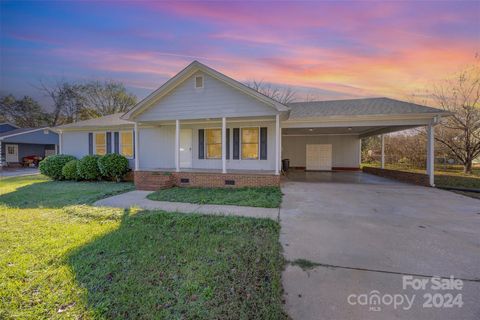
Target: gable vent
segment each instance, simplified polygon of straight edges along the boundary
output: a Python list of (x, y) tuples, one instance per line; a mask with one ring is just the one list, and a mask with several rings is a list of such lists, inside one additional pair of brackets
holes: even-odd
[(204, 86), (204, 80), (203, 76), (196, 76), (195, 79), (195, 88), (198, 89), (203, 88)]

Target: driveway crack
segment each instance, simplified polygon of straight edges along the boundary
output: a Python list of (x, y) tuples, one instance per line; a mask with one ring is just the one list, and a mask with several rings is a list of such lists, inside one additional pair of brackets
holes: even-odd
[[(428, 275), (427, 274), (413, 273), (375, 269), (357, 267), (353, 267), (329, 264), (314, 262), (308, 260), (302, 259), (298, 259), (293, 261), (289, 261), (289, 264), (298, 266), (304, 270), (312, 269), (316, 267), (330, 268), (335, 269), (342, 269), (359, 271), (381, 273), (387, 274), (404, 275), (427, 278), (437, 277), (443, 279), (450, 279), (450, 276)], [(480, 278), (466, 278), (454, 277), (457, 279), (468, 282), (473, 282), (480, 283)]]

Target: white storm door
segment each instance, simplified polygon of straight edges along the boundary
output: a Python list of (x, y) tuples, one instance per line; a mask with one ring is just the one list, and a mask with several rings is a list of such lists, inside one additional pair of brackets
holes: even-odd
[(6, 149), (6, 162), (16, 163), (19, 162), (18, 159), (18, 145), (14, 144), (7, 144), (5, 145)]
[(192, 129), (181, 129), (180, 132), (180, 167), (185, 168), (191, 168), (192, 166)]
[(306, 144), (306, 170), (328, 170), (326, 171), (332, 170), (332, 144)]

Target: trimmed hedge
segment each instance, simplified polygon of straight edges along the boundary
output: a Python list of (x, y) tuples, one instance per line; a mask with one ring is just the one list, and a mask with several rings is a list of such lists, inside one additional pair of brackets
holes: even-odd
[(100, 180), (102, 176), (98, 165), (98, 161), (101, 157), (102, 156), (94, 155), (87, 155), (78, 161), (77, 166), (77, 171), (80, 178), (87, 180)]
[(67, 162), (62, 169), (62, 173), (66, 180), (79, 180), (80, 178), (77, 168), (78, 160), (72, 160), (68, 162)]
[(47, 157), (39, 163), (39, 169), (41, 173), (51, 178), (56, 180), (60, 180), (64, 179), (64, 174), (63, 176), (62, 170), (65, 164), (71, 161), (77, 159), (73, 156), (69, 155), (53, 155)]
[(98, 164), (101, 174), (105, 177), (112, 180), (119, 182), (124, 175), (128, 172), (129, 166), (128, 168), (129, 163), (127, 158), (119, 154), (111, 153), (113, 154), (108, 154), (98, 159)]

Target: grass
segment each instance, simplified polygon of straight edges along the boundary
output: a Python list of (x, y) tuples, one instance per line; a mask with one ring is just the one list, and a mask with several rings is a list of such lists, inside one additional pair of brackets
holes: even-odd
[[(437, 164), (435, 169), (435, 185), (438, 187), (447, 187), (473, 189), (480, 189), (480, 167), (475, 167), (472, 174), (467, 174), (463, 173), (463, 167), (456, 165), (444, 167)], [(387, 169), (404, 171), (418, 173), (425, 173), (425, 169), (412, 168), (404, 165), (396, 164), (386, 164), (385, 167)], [(377, 164), (365, 164), (363, 165), (374, 166), (378, 167), (381, 165)]]
[(258, 207), (275, 208), (279, 207), (281, 203), (282, 195), (280, 188), (276, 187), (265, 187), (225, 188), (183, 188), (178, 187), (168, 189), (160, 190), (147, 196), (150, 200), (193, 203), (196, 204), (209, 204), (232, 205)]
[(86, 319), (121, 318), (162, 319), (279, 319), (286, 318), (281, 305), (281, 272), (284, 262), (280, 251), (278, 223), (264, 219), (192, 215), (154, 211), (142, 211), (92, 207), (91, 203), (100, 198), (131, 189), (130, 183), (87, 183), (53, 182), (42, 176), (28, 176), (0, 180), (0, 318), (43, 319), (77, 318)]

